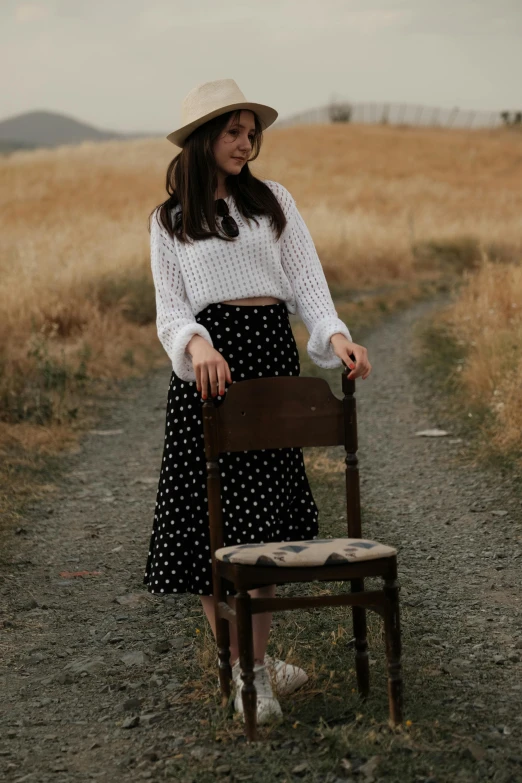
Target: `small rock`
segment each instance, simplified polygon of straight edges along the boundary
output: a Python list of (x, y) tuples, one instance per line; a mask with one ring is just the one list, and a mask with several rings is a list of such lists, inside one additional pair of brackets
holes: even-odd
[(493, 660), (495, 664), (500, 665), (504, 664), (506, 659), (505, 658), (503, 655), (499, 654), (495, 655), (494, 654)]
[(188, 642), (186, 639), (179, 637), (174, 637), (170, 642), (172, 649), (180, 649), (186, 646), (187, 646)]
[(29, 657), (27, 662), (31, 665), (37, 664), (46, 659), (47, 657), (48, 656), (44, 653), (40, 652), (35, 652)]
[(147, 725), (152, 725), (157, 723), (164, 719), (164, 715), (161, 713), (147, 713), (140, 715), (140, 720), (142, 724)]
[(102, 657), (98, 657), (91, 659), (85, 658), (72, 661), (67, 664), (64, 668), (64, 670), (69, 670), (72, 674), (93, 673), (104, 668), (105, 665)]
[(163, 684), (163, 679), (154, 674), (150, 677), (149, 683), (153, 686), (156, 686), (161, 687)]
[(292, 770), (292, 774), (300, 776), (302, 776), (306, 773), (309, 768), (309, 766), (308, 762), (303, 762), (295, 766)]
[(466, 659), (454, 659), (450, 660), (449, 665), (455, 668), (468, 667), (472, 664), (471, 663), (470, 661)]
[(372, 756), (368, 761), (361, 765), (358, 769), (358, 774), (364, 775), (368, 779), (373, 780), (374, 774), (376, 772), (379, 762), (379, 756)]
[(66, 672), (60, 672), (56, 677), (56, 681), (61, 684), (64, 685), (69, 685), (73, 683), (74, 679), (70, 673)]
[(208, 753), (208, 749), (201, 747), (195, 747), (190, 751), (190, 755), (200, 761), (207, 757)]
[(34, 609), (38, 607), (38, 602), (33, 598), (31, 598), (23, 603), (21, 607), (22, 610), (30, 610)]
[(50, 685), (54, 680), (54, 675), (49, 675), (41, 680), (41, 684), (46, 687)]
[(170, 642), (166, 639), (158, 642), (154, 645), (154, 651), (161, 654), (169, 652), (171, 648)]
[(140, 722), (140, 716), (129, 716), (124, 720), (122, 724), (122, 728), (133, 728), (138, 726)]
[(145, 663), (146, 659), (145, 655), (143, 651), (131, 651), (123, 654), (119, 659), (128, 666), (138, 665), (142, 665)]
[(122, 707), (123, 711), (129, 711), (138, 712), (141, 707), (141, 699), (134, 697), (132, 697), (123, 702)]
[(130, 607), (135, 607), (140, 605), (143, 603), (148, 601), (148, 592), (143, 591), (143, 592), (130, 593), (124, 595), (118, 596), (113, 600), (118, 604)]
[(490, 512), (494, 515), (499, 516), (505, 516), (509, 513), (508, 512), (507, 510), (493, 510)]
[(485, 750), (480, 746), (476, 743), (470, 742), (467, 747), (467, 751), (471, 758), (476, 761), (480, 761), (484, 759), (486, 754)]
[(123, 637), (116, 635), (111, 630), (103, 636), (101, 640), (100, 640), (103, 645), (108, 643), (112, 644), (116, 644), (123, 641)]
[(111, 436), (121, 434), (125, 431), (123, 429), (101, 430), (100, 430), (93, 429), (88, 431), (89, 433), (90, 434), (102, 436)]
[(461, 673), (460, 668), (454, 666), (449, 663), (443, 663), (440, 667), (441, 671), (454, 677), (458, 677)]
[(432, 634), (427, 633), (429, 634), (426, 634), (421, 637), (421, 641), (434, 643), (435, 644), (441, 644), (443, 640), (439, 636)]
[(433, 428), (434, 429), (429, 429), (421, 431), (417, 431), (415, 434), (416, 436), (433, 437), (438, 437), (447, 436), (451, 434), (449, 432), (441, 429)]
[(508, 654), (508, 659), (512, 662), (516, 663), (520, 661), (520, 657), (518, 653), (514, 652), (512, 652)]
[(217, 775), (226, 775), (230, 774), (231, 770), (231, 769), (230, 765), (226, 764), (222, 764), (215, 767), (215, 771)]

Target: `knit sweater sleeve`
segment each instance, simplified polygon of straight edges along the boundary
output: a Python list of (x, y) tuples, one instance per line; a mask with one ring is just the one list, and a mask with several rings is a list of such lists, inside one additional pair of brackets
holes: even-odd
[(343, 321), (339, 318), (332, 299), (324, 272), (312, 238), (303, 218), (297, 208), (296, 203), (290, 192), (279, 183), (267, 182), (280, 202), (288, 221), (280, 240), (281, 246), (281, 262), (285, 273), (291, 282), (295, 297), (297, 310), (310, 335), (307, 345), (308, 354), (314, 363), (323, 368), (334, 368), (342, 365), (342, 360), (335, 354), (330, 339), (333, 334), (340, 333), (352, 341), (350, 331)]
[(213, 341), (207, 329), (196, 321), (188, 301), (174, 243), (166, 230), (160, 222), (157, 209), (152, 216), (150, 239), (151, 265), (155, 291), (157, 316), (156, 321), (158, 336), (171, 361), (174, 372), (184, 381), (196, 381), (191, 357), (186, 351), (187, 344), (195, 334), (202, 335), (213, 347)]

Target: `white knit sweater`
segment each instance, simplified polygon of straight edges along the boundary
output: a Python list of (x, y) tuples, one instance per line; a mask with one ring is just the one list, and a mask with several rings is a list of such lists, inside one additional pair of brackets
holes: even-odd
[(289, 313), (299, 313), (310, 335), (307, 345), (308, 354), (314, 363), (323, 368), (333, 368), (341, 365), (341, 360), (334, 352), (329, 338), (338, 331), (352, 341), (348, 327), (338, 317), (313, 240), (290, 192), (277, 181), (263, 180), (278, 198), (288, 222), (278, 242), (266, 216), (256, 216), (259, 226), (252, 219), (250, 227), (239, 212), (232, 195), (226, 199), (231, 214), (239, 226), (239, 236), (229, 243), (215, 237), (186, 244), (170, 237), (154, 212), (151, 223), (151, 265), (156, 295), (157, 323), (158, 336), (172, 363), (173, 370), (182, 380), (195, 382), (191, 356), (186, 352), (186, 346), (194, 334), (202, 335), (213, 346), (212, 339), (207, 329), (195, 320), (195, 316), (209, 304), (229, 300), (260, 296), (275, 297), (285, 302)]

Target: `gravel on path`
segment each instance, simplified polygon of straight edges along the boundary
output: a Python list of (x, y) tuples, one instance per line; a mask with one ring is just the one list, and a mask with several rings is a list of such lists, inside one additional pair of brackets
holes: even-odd
[[(22, 525), (5, 542), (0, 573), (1, 630), (0, 777), (9, 781), (178, 780), (301, 780), (339, 783), (341, 780), (414, 782), (495, 780), (495, 783), (522, 780), (522, 505), (511, 477), (469, 465), (465, 460), (465, 443), (450, 435), (436, 438), (416, 435), (417, 431), (446, 427), (417, 375), (412, 355), (415, 327), (421, 318), (437, 310), (440, 300), (415, 304), (358, 340), (367, 346), (374, 370), (366, 382), (357, 382), (364, 534), (398, 547), (404, 641), (405, 713), (412, 727), (394, 734), (386, 725), (386, 698), (382, 662), (375, 664), (371, 699), (363, 709), (344, 670), (330, 691), (320, 676), (310, 681), (317, 686), (284, 703), (289, 718), (258, 746), (245, 747), (240, 723), (216, 719), (217, 694), (197, 687), (203, 617), (196, 596), (156, 598), (142, 584), (164, 438), (165, 405), (171, 368), (122, 385), (121, 395), (106, 408), (98, 427), (84, 438), (79, 452), (64, 457), (53, 500), (26, 509)], [(338, 613), (328, 627), (329, 615), (311, 654), (328, 656), (326, 637), (337, 627)], [(320, 503), (333, 493), (317, 472), (312, 472), (312, 488)], [(340, 397), (340, 372), (320, 372)], [(281, 639), (294, 625), (277, 624), (273, 638)], [(305, 637), (300, 660), (307, 662)], [(334, 512), (342, 517), (343, 497)], [(314, 612), (300, 614), (312, 624)], [(342, 526), (327, 531), (342, 536)], [(331, 460), (343, 455), (331, 449)]]

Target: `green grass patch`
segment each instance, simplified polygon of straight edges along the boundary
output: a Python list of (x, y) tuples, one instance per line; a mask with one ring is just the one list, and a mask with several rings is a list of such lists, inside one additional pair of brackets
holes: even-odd
[(482, 262), (483, 257), (487, 256), (490, 261), (501, 263), (514, 262), (518, 255), (517, 251), (509, 245), (499, 242), (493, 242), (483, 243), (476, 237), (468, 235), (446, 239), (430, 239), (413, 242), (411, 247), (413, 255), (415, 268), (420, 271), (432, 271), (439, 270), (444, 273), (461, 275), (465, 271), (477, 269)]
[(91, 349), (89, 345), (82, 346), (75, 355), (66, 357), (64, 349), (57, 351), (56, 340), (33, 330), (26, 356), (30, 359), (29, 369), (16, 366), (10, 368), (9, 378), (5, 377), (7, 370), (6, 363), (0, 363), (0, 417), (2, 421), (14, 423), (19, 422), (30, 422), (40, 425), (47, 425), (51, 422), (63, 423), (77, 416), (77, 406), (70, 404), (72, 392), (84, 394), (89, 381), (88, 362), (91, 355)]

